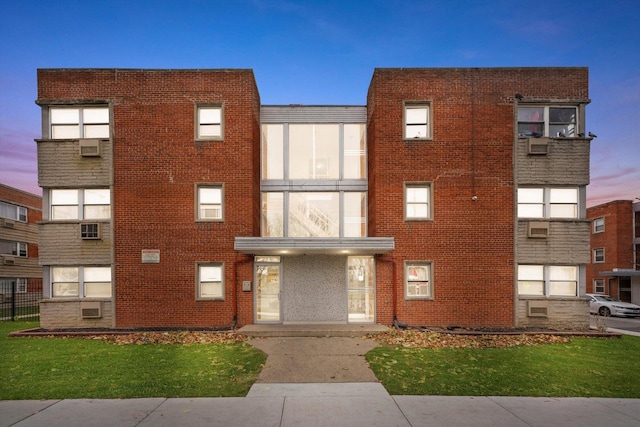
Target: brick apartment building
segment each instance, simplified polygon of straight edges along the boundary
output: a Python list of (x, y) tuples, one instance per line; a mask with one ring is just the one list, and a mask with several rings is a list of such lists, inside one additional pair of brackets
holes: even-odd
[(364, 106), (262, 105), (252, 70), (38, 69), (38, 104), (42, 109), (42, 138), (38, 140), (39, 176), (45, 207), (40, 232), (46, 298), (41, 305), (41, 325), (46, 328), (75, 327), (212, 327), (267, 323), (366, 323), (477, 327), (589, 327), (585, 277), (590, 255), (585, 186), (589, 183), (589, 138), (585, 136), (585, 107), (589, 102), (587, 68), (478, 68), (470, 69), (375, 69)]
[(11, 302), (20, 304), (25, 300), (29, 300), (28, 296), (42, 293), (42, 270), (38, 262), (38, 223), (42, 218), (42, 197), (8, 186), (0, 184), (0, 303), (3, 309), (9, 311)]
[(587, 271), (587, 292), (607, 294), (624, 301), (640, 304), (640, 202), (634, 203), (629, 200), (616, 200), (596, 206), (587, 209), (587, 218), (592, 222), (591, 233), (591, 243), (592, 259)]

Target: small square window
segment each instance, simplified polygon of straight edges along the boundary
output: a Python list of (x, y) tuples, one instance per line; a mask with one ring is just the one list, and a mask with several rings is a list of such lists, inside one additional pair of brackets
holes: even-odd
[(603, 248), (597, 248), (593, 250), (593, 257), (594, 263), (601, 263), (605, 262), (605, 249)]
[(197, 219), (203, 221), (223, 221), (223, 189), (221, 185), (202, 185), (197, 188)]
[(211, 299), (224, 300), (224, 265), (221, 263), (198, 264), (198, 272), (197, 295), (197, 299)]
[(405, 264), (405, 297), (408, 299), (433, 299), (433, 284), (431, 278), (432, 265), (430, 262), (420, 261), (407, 261)]
[(203, 140), (222, 139), (222, 107), (218, 106), (202, 106), (197, 108), (197, 134), (196, 138), (199, 140)]
[(597, 218), (593, 220), (593, 233), (597, 233), (604, 232), (605, 225), (605, 221), (604, 218)]
[(404, 139), (431, 139), (430, 111), (430, 104), (409, 104), (404, 106)]

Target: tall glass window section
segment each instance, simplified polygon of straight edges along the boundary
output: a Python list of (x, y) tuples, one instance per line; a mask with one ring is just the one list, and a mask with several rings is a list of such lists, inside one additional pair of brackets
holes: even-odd
[(264, 124), (262, 128), (261, 169), (263, 183), (262, 204), (262, 237), (317, 237), (330, 238), (366, 236), (366, 191), (357, 191), (357, 187), (349, 186), (355, 191), (336, 191), (337, 183), (361, 181), (362, 189), (366, 190), (366, 141), (364, 124)]

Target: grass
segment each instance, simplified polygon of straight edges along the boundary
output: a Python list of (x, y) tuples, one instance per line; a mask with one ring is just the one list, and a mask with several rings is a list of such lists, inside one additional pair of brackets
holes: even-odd
[(183, 397), (245, 396), (256, 379), (266, 359), (264, 354), (245, 343), (231, 344), (116, 345), (100, 340), (73, 338), (43, 338), (7, 337), (10, 331), (38, 327), (38, 322), (1, 322), (0, 327), (0, 400), (95, 398)]
[(368, 353), (367, 358), (375, 374), (391, 395), (448, 395), (471, 396), (522, 396), (640, 398), (640, 338), (632, 336), (624, 336), (620, 339), (602, 338), (574, 338), (568, 344), (553, 344), (529, 347), (470, 349), (413, 349), (401, 347), (380, 346)]

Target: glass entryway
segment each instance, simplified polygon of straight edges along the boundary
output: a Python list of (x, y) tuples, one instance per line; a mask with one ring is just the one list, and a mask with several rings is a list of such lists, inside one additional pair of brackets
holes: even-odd
[(256, 262), (255, 266), (256, 276), (255, 282), (256, 286), (255, 299), (255, 323), (279, 323), (282, 321), (281, 286), (281, 269), (279, 257), (256, 257)]
[(353, 256), (348, 258), (348, 321), (351, 323), (361, 322), (366, 323), (373, 323), (375, 320), (375, 293), (374, 260), (372, 256)]

